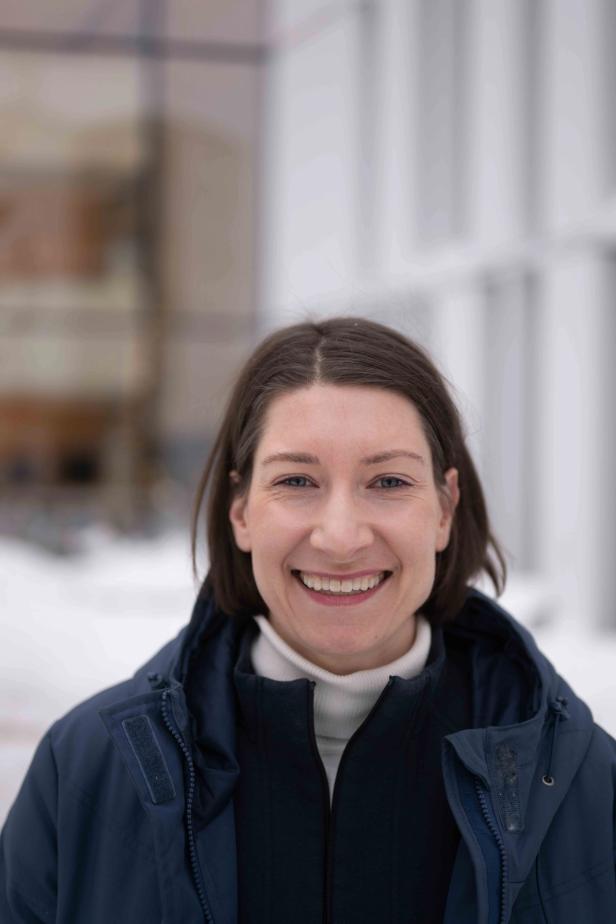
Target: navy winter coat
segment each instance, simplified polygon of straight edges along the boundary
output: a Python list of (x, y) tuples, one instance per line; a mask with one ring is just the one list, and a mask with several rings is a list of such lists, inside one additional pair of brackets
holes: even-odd
[[(93, 697), (56, 723), (42, 740), (2, 834), (0, 861), (0, 921), (4, 924), (156, 924), (236, 923), (237, 883), (233, 795), (239, 772), (235, 746), (235, 702), (232, 676), (238, 626), (218, 613), (206, 595), (197, 602), (191, 623), (130, 680)], [(448, 801), (461, 835), (448, 894), (444, 924), (608, 924), (616, 922), (615, 837), (616, 743), (593, 723), (591, 713), (538, 650), (530, 634), (486, 597), (472, 590), (456, 622), (444, 628), (444, 638), (466, 638), (473, 662), (473, 696), (487, 717), (497, 706), (501, 724), (467, 729), (446, 736), (442, 743), (442, 768)], [(511, 683), (514, 676), (526, 676), (528, 683)], [(510, 660), (516, 671), (501, 669)]]

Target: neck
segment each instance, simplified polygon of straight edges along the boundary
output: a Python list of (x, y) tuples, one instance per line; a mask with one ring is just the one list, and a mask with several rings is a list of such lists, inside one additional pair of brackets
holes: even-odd
[(402, 657), (413, 647), (416, 638), (417, 624), (417, 617), (413, 614), (401, 625), (395, 635), (389, 638), (386, 644), (371, 648), (348, 652), (332, 651), (314, 648), (295, 638), (278, 624), (277, 620), (270, 614), (268, 618), (269, 625), (274, 629), (278, 637), (282, 640), (294, 651), (313, 665), (335, 675), (344, 676), (359, 672), (369, 671), (388, 665)]

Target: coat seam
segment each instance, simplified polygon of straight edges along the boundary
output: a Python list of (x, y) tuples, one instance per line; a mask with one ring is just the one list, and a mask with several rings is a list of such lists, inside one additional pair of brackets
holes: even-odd
[[(547, 889), (541, 886), (539, 871), (539, 857), (534, 863), (534, 873), (538, 899), (525, 902), (515, 907), (515, 911), (525, 911), (540, 906), (544, 919), (543, 924), (550, 924), (545, 905), (552, 900), (584, 886), (585, 883), (611, 872), (612, 868), (611, 861), (607, 861), (590, 868), (585, 874), (577, 874), (573, 879), (565, 880), (561, 884), (567, 884), (567, 888), (559, 888)], [(589, 870), (595, 870), (592, 874)]]
[(535, 881), (537, 892), (538, 900), (544, 922), (544, 924), (549, 924), (547, 913), (543, 899), (539, 871), (539, 854), (535, 861)]
[(612, 865), (610, 861), (606, 861), (601, 867), (592, 868), (594, 872), (589, 871), (582, 874), (577, 874), (574, 878), (564, 881), (550, 889), (543, 889), (544, 897), (548, 900), (565, 894), (583, 886), (587, 882), (598, 878), (612, 871)]
[(266, 739), (266, 731), (263, 719), (263, 700), (264, 688), (263, 679), (259, 676), (257, 687), (257, 703), (258, 723), (257, 734), (261, 758), (260, 763), (262, 779), (262, 788), (268, 804), (268, 838), (267, 849), (265, 853), (265, 875), (264, 879), (265, 899), (267, 910), (268, 920), (272, 920), (272, 857), (271, 853), (273, 841), (272, 792), (272, 779), (271, 774), (268, 770), (268, 743)]
[(56, 909), (51, 905), (42, 904), (38, 899), (32, 897), (31, 892), (32, 886), (31, 882), (28, 889), (24, 890), (17, 884), (14, 878), (11, 878), (6, 880), (10, 890), (16, 892), (27, 906), (32, 909), (38, 914), (42, 914), (46, 920), (53, 921), (55, 919)]
[[(392, 922), (396, 921), (399, 914), (400, 882), (400, 867), (398, 855), (394, 845), (398, 842), (396, 833), (391, 840), (392, 875), (391, 918)], [(404, 734), (403, 749), (406, 759), (411, 763), (412, 773), (416, 776), (417, 769), (416, 764), (412, 763), (410, 759), (413, 727), (412, 721)], [(400, 792), (403, 784), (410, 774), (405, 772), (405, 762), (403, 761), (398, 769), (397, 784), (395, 788), (396, 799), (400, 799)], [(399, 830), (398, 816), (394, 809), (394, 801), (393, 796), (390, 803), (391, 823), (392, 832)]]
[[(572, 882), (576, 879), (591, 878), (601, 874), (603, 871), (611, 869), (612, 864), (612, 860), (603, 860), (582, 870), (555, 883), (549, 894), (553, 894), (554, 890), (559, 889), (561, 885), (566, 885)], [(509, 880), (514, 885), (522, 885), (526, 882), (526, 878), (522, 880)]]

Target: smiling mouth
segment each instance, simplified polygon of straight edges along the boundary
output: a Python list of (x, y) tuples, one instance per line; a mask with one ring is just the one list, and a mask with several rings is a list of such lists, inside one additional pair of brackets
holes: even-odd
[(392, 572), (387, 570), (377, 572), (373, 575), (354, 579), (344, 579), (341, 575), (340, 579), (326, 578), (321, 578), (311, 575), (304, 578), (299, 570), (293, 569), (291, 573), (304, 588), (325, 596), (340, 597), (359, 597), (372, 591), (381, 585), (391, 576)]

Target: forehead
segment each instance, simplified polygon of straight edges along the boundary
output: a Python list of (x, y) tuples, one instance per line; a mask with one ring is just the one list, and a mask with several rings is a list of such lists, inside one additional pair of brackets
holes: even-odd
[(410, 400), (400, 394), (376, 387), (326, 384), (316, 384), (311, 386), (287, 392), (273, 399), (266, 412), (262, 433), (256, 455), (257, 462), (270, 452), (312, 450), (323, 452), (365, 453), (398, 448), (418, 452), (429, 458), (429, 448), (419, 413)]

